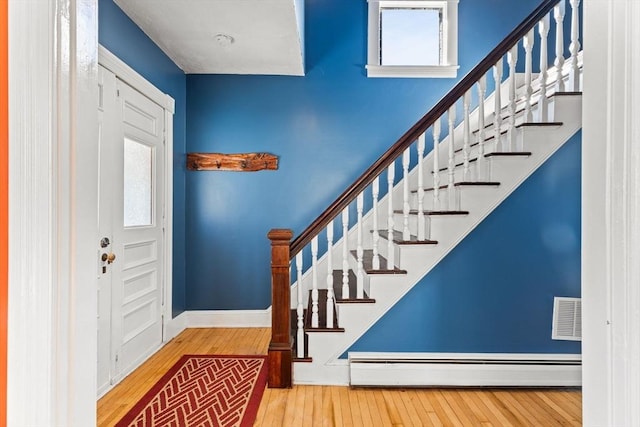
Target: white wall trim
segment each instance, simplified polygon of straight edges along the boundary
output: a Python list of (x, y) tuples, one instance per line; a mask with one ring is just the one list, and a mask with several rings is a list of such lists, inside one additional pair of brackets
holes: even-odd
[(165, 342), (167, 342), (174, 338), (184, 331), (187, 327), (188, 317), (187, 312), (183, 312), (171, 320), (167, 324), (165, 328)]
[(457, 65), (447, 66), (449, 65), (435, 66), (390, 66), (374, 65), (369, 64), (365, 66), (367, 73), (367, 77), (384, 77), (407, 78), (453, 78), (457, 77), (457, 72), (460, 67)]
[[(167, 330), (172, 321), (173, 313), (172, 295), (173, 293), (173, 207), (173, 166), (174, 162), (173, 147), (174, 138), (173, 111), (165, 108), (165, 190), (164, 199), (165, 203), (164, 220), (164, 279), (163, 312), (163, 342), (166, 342), (172, 338)], [(164, 95), (168, 104), (174, 105), (174, 100), (170, 96)]]
[(350, 385), (355, 386), (385, 386), (389, 387), (412, 386), (454, 386), (463, 387), (506, 386), (531, 387), (550, 386), (573, 387), (581, 385), (581, 355), (541, 354), (474, 354), (440, 353), (349, 353), (350, 371)]
[(640, 425), (640, 288), (640, 268), (637, 262), (640, 257), (640, 225), (637, 220), (640, 215), (640, 132), (638, 100), (640, 96), (640, 29), (637, 24), (640, 19), (640, 3), (635, 0), (604, 1), (584, 0), (585, 71), (584, 75), (582, 193), (582, 270), (584, 387), (583, 392), (583, 422), (585, 426), (605, 426)]
[(112, 72), (122, 80), (171, 113), (175, 113), (175, 102), (172, 98), (165, 94), (125, 63), (103, 46), (99, 44), (99, 63)]
[(97, 107), (97, 0), (9, 0), (9, 153), (9, 278), (7, 426), (54, 425), (77, 426), (94, 425), (96, 418), (96, 375), (97, 285), (95, 271), (98, 236), (97, 223), (97, 177), (95, 173), (97, 159)]
[(187, 323), (187, 328), (246, 327), (271, 327), (271, 307), (263, 310), (221, 310), (199, 311), (186, 311)]

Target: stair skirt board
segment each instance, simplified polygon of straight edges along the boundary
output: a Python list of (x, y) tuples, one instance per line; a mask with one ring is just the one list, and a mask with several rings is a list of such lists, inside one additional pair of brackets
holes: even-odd
[(578, 387), (582, 385), (581, 370), (581, 354), (495, 354), (491, 353), (477, 354), (427, 353), (359, 353), (349, 353), (349, 365), (350, 385), (360, 387)]

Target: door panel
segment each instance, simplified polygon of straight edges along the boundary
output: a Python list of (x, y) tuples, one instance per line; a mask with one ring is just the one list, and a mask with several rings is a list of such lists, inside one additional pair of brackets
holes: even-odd
[[(117, 361), (118, 378), (127, 374), (159, 347), (162, 341), (162, 277), (163, 265), (161, 248), (163, 247), (164, 165), (164, 110), (159, 106), (126, 84), (118, 80), (117, 85), (122, 114), (122, 133), (118, 142), (118, 152), (121, 160), (118, 164), (118, 170), (114, 176), (114, 183), (120, 194), (113, 205), (115, 210), (114, 242), (122, 262), (114, 263), (113, 278), (115, 299), (114, 306), (115, 341), (120, 345)], [(143, 277), (144, 285), (140, 284)]]

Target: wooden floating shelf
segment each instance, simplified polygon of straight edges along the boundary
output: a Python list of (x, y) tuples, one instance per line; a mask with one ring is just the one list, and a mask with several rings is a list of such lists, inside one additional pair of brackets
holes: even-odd
[(233, 154), (211, 153), (187, 153), (187, 169), (198, 171), (233, 171), (250, 172), (264, 170), (278, 170), (278, 156), (267, 153), (241, 153)]

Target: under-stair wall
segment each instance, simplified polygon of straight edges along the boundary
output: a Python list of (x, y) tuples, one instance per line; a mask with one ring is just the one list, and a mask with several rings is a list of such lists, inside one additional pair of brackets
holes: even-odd
[[(445, 258), (381, 319), (347, 350), (353, 352), (435, 352), (458, 353), (555, 353), (581, 354), (580, 342), (551, 340), (553, 296), (580, 297), (580, 224), (581, 132), (578, 132), (499, 206)], [(397, 333), (409, 329), (412, 333)]]

